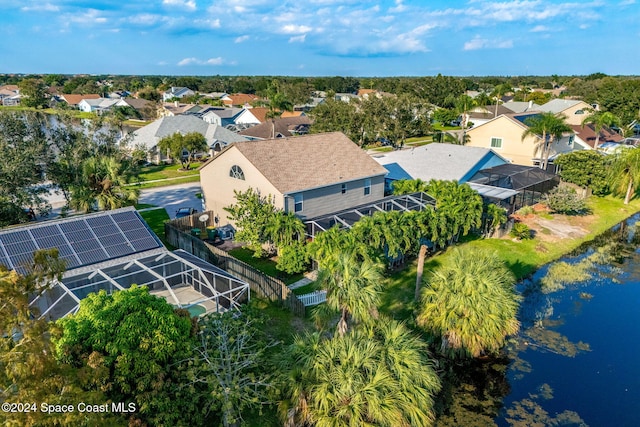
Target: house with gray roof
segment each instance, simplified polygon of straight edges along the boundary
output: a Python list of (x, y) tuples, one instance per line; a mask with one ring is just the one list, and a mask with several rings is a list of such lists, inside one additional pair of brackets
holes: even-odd
[(121, 101), (120, 99), (104, 98), (98, 98), (96, 99), (82, 99), (78, 104), (78, 110), (85, 112), (94, 112), (99, 114), (110, 109)]
[(378, 201), (384, 197), (384, 177), (387, 171), (340, 131), (310, 135), (235, 143), (230, 145), (200, 168), (201, 185), (206, 209), (215, 213), (221, 226), (230, 222), (224, 208), (236, 203), (234, 191), (245, 191), (252, 187), (264, 196), (272, 195), (275, 207), (293, 213), (303, 220)]
[(197, 117), (192, 115), (178, 115), (180, 116), (163, 117), (146, 126), (139, 129), (132, 133), (128, 144), (133, 148), (142, 146), (149, 153), (148, 157), (151, 162), (158, 163), (163, 161), (168, 158), (157, 150), (157, 145), (162, 138), (178, 133), (185, 134), (196, 132), (202, 134), (205, 138), (212, 154), (213, 151), (219, 151), (228, 145), (234, 142), (239, 142), (248, 141), (249, 139), (217, 125), (208, 123)]
[(540, 111), (541, 106), (537, 104), (532, 101), (510, 101), (502, 104), (502, 106), (510, 110), (514, 113), (521, 113), (535, 111)]
[(194, 90), (184, 87), (172, 87), (163, 93), (163, 101), (167, 101), (175, 99), (179, 99), (187, 96), (191, 96), (195, 94)]
[(561, 114), (565, 116), (565, 121), (570, 125), (581, 125), (585, 117), (590, 114), (590, 111), (595, 110), (593, 106), (581, 100), (563, 99), (557, 98), (551, 100), (539, 107), (539, 111), (546, 112), (550, 112), (556, 114)]
[(423, 146), (373, 155), (373, 159), (389, 171), (384, 181), (387, 193), (391, 193), (393, 181), (404, 179), (420, 179), (427, 182), (433, 179), (438, 180), (453, 180), (464, 183), (480, 170), (491, 167), (509, 163), (507, 160), (494, 151), (488, 148), (472, 147), (442, 143), (431, 143)]

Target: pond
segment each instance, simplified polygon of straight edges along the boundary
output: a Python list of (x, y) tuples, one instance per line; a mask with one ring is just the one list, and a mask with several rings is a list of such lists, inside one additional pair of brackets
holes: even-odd
[(640, 426), (640, 364), (637, 359), (640, 352), (640, 250), (640, 242), (635, 232), (640, 216), (636, 215), (577, 252), (539, 270), (532, 279), (519, 285), (524, 297), (520, 314), (522, 325), (521, 334), (507, 346), (510, 362), (506, 375), (509, 387), (495, 422), (499, 426)]

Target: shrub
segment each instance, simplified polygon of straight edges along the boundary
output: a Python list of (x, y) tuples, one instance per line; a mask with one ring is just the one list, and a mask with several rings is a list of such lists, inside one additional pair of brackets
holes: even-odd
[(523, 223), (515, 223), (510, 233), (511, 236), (516, 238), (519, 240), (524, 240), (531, 239), (532, 237), (530, 228), (525, 224)]
[(523, 207), (519, 209), (516, 213), (519, 215), (524, 216), (526, 216), (530, 214), (535, 214), (535, 210), (534, 209), (532, 206), (523, 206)]
[(571, 215), (577, 215), (586, 213), (588, 210), (585, 200), (578, 195), (574, 189), (566, 186), (559, 186), (552, 190), (545, 196), (546, 202), (549, 207), (553, 212)]

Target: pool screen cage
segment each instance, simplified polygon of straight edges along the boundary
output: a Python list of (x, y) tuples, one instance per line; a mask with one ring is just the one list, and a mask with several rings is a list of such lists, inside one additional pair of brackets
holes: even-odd
[(327, 230), (331, 228), (335, 225), (342, 229), (349, 228), (364, 216), (370, 216), (379, 211), (383, 212), (396, 211), (422, 211), (428, 206), (435, 206), (435, 199), (423, 192), (419, 192), (410, 194), (386, 197), (375, 202), (317, 217), (305, 221), (307, 232), (307, 236), (314, 238), (316, 234)]
[(557, 186), (560, 182), (560, 177), (554, 174), (538, 168), (512, 164), (506, 164), (478, 171), (469, 182), (514, 190), (518, 193), (510, 200), (510, 204), (513, 210), (517, 210), (524, 206), (532, 205), (538, 203), (546, 193)]
[(103, 290), (109, 293), (130, 288), (134, 284), (148, 287), (151, 294), (165, 298), (168, 303), (178, 308), (190, 309), (194, 307), (199, 309), (198, 313), (222, 312), (237, 307), (249, 298), (249, 285), (226, 272), (182, 250), (169, 252), (165, 248), (111, 261), (67, 271), (60, 281), (55, 281), (49, 288), (32, 299), (30, 306), (37, 307), (41, 317), (51, 320), (55, 320), (77, 311), (81, 300), (89, 294)]

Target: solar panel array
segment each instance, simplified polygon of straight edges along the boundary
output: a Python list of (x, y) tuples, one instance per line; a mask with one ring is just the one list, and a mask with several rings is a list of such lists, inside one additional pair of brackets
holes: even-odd
[(15, 269), (23, 275), (28, 271), (27, 267), (32, 260), (34, 251), (41, 249), (57, 248), (61, 259), (65, 259), (67, 270), (129, 255), (147, 250), (162, 247), (161, 243), (149, 229), (139, 215), (132, 209), (103, 212), (99, 214), (69, 219), (49, 224), (45, 223), (36, 226), (0, 232), (0, 263), (11, 269)]

